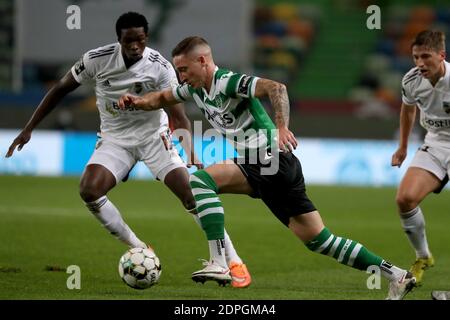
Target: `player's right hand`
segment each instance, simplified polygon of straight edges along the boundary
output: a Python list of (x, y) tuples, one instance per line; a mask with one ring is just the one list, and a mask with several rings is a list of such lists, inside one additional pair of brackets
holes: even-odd
[(404, 148), (400, 148), (393, 154), (391, 162), (391, 166), (396, 166), (400, 168), (407, 155), (407, 150)]
[(17, 150), (20, 151), (26, 143), (28, 143), (31, 137), (31, 131), (27, 130), (23, 130), (14, 140), (12, 144), (10, 146), (5, 156), (7, 158), (8, 158), (12, 156), (14, 152), (16, 147), (18, 146)]

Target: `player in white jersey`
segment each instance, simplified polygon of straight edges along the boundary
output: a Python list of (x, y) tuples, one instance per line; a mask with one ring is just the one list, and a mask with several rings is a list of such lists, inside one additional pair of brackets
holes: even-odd
[(402, 102), (400, 118), (400, 128), (399, 147), (392, 157), (392, 166), (400, 167), (407, 155), (408, 138), (414, 123), (416, 114), (416, 106), (420, 111), (420, 123), (427, 132), (424, 143), (416, 153), (406, 173), (401, 182), (397, 193), (396, 200), (403, 228), (416, 254), (416, 260), (410, 270), (416, 277), (419, 285), (422, 280), (424, 270), (434, 265), (434, 259), (430, 251), (426, 237), (424, 216), (419, 205), (426, 196), (432, 192), (439, 193), (448, 181), (450, 170), (450, 63), (445, 61), (445, 36), (442, 32), (426, 30), (418, 34), (411, 47), (415, 67), (406, 74), (402, 81)]
[[(146, 110), (155, 110), (164, 105), (173, 105), (188, 99), (194, 100), (212, 126), (230, 140), (242, 157), (209, 166), (192, 174), (190, 180), (197, 206), (196, 210), (208, 237), (210, 249), (210, 260), (206, 262), (204, 268), (193, 273), (192, 277), (194, 281), (216, 280), (226, 278), (228, 270), (226, 262), (223, 258), (224, 209), (217, 194), (223, 193), (245, 194), (262, 200), (277, 218), (297, 236), (311, 251), (332, 257), (341, 263), (364, 271), (373, 266), (377, 267), (381, 274), (390, 280), (389, 299), (402, 299), (414, 286), (415, 278), (408, 272), (391, 264), (368, 250), (361, 244), (356, 241), (333, 235), (325, 226), (319, 213), (306, 194), (306, 188), (300, 162), (291, 152), (297, 145), (296, 138), (289, 129), (289, 100), (286, 87), (282, 84), (275, 81), (237, 73), (218, 68), (214, 63), (210, 46), (202, 37), (188, 37), (179, 43), (172, 51), (173, 62), (183, 84), (171, 90), (150, 93), (140, 97), (127, 94), (119, 100), (119, 108), (134, 107)], [(275, 112), (275, 125), (259, 102), (258, 97), (268, 97)]]
[[(155, 177), (166, 184), (173, 193), (179, 198), (186, 209), (194, 213), (196, 205), (189, 183), (189, 175), (185, 165), (172, 143), (167, 114), (164, 110), (146, 111), (130, 108), (120, 110), (116, 102), (125, 92), (139, 95), (172, 87), (179, 84), (173, 66), (156, 51), (147, 47), (148, 25), (145, 16), (131, 11), (122, 15), (116, 22), (116, 31), (119, 42), (88, 51), (54, 87), (46, 95), (23, 130), (10, 146), (6, 156), (11, 157), (17, 145), (19, 151), (30, 140), (32, 131), (63, 97), (83, 84), (94, 86), (101, 120), (99, 137), (93, 154), (87, 164), (80, 181), (80, 195), (90, 210), (109, 232), (131, 247), (147, 247), (126, 224), (118, 210), (106, 195), (118, 183), (127, 179), (130, 171), (137, 161), (143, 161)], [(185, 114), (183, 105), (179, 104), (168, 110), (175, 129), (184, 129), (190, 132), (190, 123)], [(188, 165), (194, 164), (202, 169), (191, 147), (190, 135), (185, 134), (181, 143), (188, 156)], [(227, 234), (225, 241), (227, 245), (227, 259), (238, 263), (236, 270), (242, 269), (242, 261), (236, 252), (230, 239)], [(233, 286), (241, 287), (242, 276), (250, 285), (251, 279), (248, 271), (244, 274), (233, 275)], [(198, 217), (194, 214), (194, 218), (200, 225)]]

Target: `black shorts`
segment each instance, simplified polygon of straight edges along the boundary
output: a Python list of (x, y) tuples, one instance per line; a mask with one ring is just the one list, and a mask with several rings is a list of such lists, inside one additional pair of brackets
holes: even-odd
[(279, 167), (275, 174), (269, 175), (263, 175), (261, 170), (270, 166), (271, 163), (263, 164), (259, 161), (253, 164), (247, 162), (243, 163), (242, 158), (237, 158), (233, 159), (246, 177), (253, 190), (252, 198), (261, 198), (272, 212), (283, 224), (288, 225), (290, 217), (310, 212), (315, 211), (315, 207), (306, 194), (304, 179), (300, 162), (294, 154), (282, 152), (278, 154), (279, 162)]
[(441, 192), (449, 181), (449, 177), (450, 176), (446, 175), (441, 182), (440, 186), (435, 190), (432, 192), (436, 194), (442, 193)]

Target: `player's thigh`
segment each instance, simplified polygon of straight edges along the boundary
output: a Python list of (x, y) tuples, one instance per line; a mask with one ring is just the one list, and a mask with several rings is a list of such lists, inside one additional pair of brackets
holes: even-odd
[(416, 153), (407, 171), (400, 184), (397, 194), (397, 200), (413, 200), (417, 202), (421, 201), (430, 193), (437, 190), (441, 187), (441, 183), (444, 179), (447, 173), (447, 169), (444, 165), (444, 156), (441, 149), (427, 145), (423, 145)]
[(249, 194), (252, 194), (252, 189), (245, 176), (239, 167), (231, 160), (225, 160), (225, 161), (215, 164), (206, 168), (205, 170), (214, 180), (219, 190), (219, 193)]
[(83, 173), (82, 180), (87, 184), (91, 183), (99, 178), (104, 178), (110, 175), (114, 176), (114, 184), (118, 183), (125, 178), (136, 162), (136, 161), (132, 153), (126, 149), (111, 142), (100, 139), (97, 143), (94, 152), (89, 160)]
[(163, 182), (166, 182), (166, 177), (169, 173), (178, 168), (186, 168), (185, 164), (179, 155), (177, 150), (172, 142), (169, 130), (165, 130), (156, 134), (145, 144), (138, 148), (139, 159), (142, 160), (152, 173), (154, 177)]
[(422, 168), (416, 167), (409, 167), (404, 176), (400, 184), (399, 188), (397, 192), (397, 197), (398, 201), (407, 200), (416, 202), (420, 203), (428, 194), (440, 188), (441, 182), (433, 173)]
[(83, 198), (98, 198), (104, 195), (116, 185), (116, 181), (114, 175), (107, 169), (101, 165), (97, 164), (90, 164), (86, 166), (80, 181), (80, 193)]

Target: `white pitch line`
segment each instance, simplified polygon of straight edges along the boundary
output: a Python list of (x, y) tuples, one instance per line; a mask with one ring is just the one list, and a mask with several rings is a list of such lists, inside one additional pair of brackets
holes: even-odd
[[(82, 205), (78, 208), (56, 207), (32, 206), (8, 205), (0, 205), (0, 215), (21, 214), (37, 215), (60, 216), (71, 216), (90, 217), (91, 215), (87, 208)], [(171, 220), (178, 217), (177, 215), (183, 215), (184, 213), (181, 208), (179, 212), (170, 212), (154, 211), (150, 208), (147, 210), (124, 210), (121, 214), (123, 215), (124, 219), (129, 218), (156, 219), (167, 219)]]
[(49, 207), (29, 206), (24, 206), (10, 205), (12, 206), (4, 205), (0, 205), (0, 214), (21, 214), (44, 215), (55, 215), (74, 216), (81, 215), (83, 211), (77, 208), (72, 209), (68, 208)]

